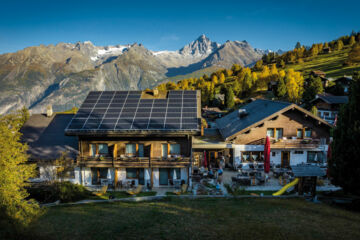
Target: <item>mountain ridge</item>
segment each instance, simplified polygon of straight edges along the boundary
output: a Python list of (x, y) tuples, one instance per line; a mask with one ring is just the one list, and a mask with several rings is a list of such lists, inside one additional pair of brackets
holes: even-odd
[(262, 54), (254, 49), (245, 41), (227, 41), (223, 44), (211, 41), (208, 37), (202, 35), (195, 40), (176, 51), (152, 51), (137, 43), (121, 45), (96, 46), (90, 41), (71, 43), (62, 43), (29, 47), (13, 53), (0, 54), (0, 83), (2, 87), (0, 91), (0, 115), (25, 106), (33, 112), (44, 112), (47, 105), (53, 105), (55, 111), (62, 111), (80, 104), (90, 90), (136, 90), (154, 87), (170, 78), (195, 72), (200, 73), (202, 69), (211, 68), (226, 68), (235, 63), (245, 66), (253, 63), (261, 58)]

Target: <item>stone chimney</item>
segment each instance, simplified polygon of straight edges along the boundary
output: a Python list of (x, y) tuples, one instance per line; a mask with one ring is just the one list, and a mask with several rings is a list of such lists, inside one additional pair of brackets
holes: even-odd
[(53, 113), (52, 105), (48, 105), (47, 107), (46, 116), (48, 117), (52, 117)]

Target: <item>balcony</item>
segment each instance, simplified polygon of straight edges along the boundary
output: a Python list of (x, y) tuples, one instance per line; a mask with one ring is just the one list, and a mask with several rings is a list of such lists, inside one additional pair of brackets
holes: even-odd
[(190, 166), (191, 162), (191, 158), (189, 157), (164, 158), (158, 157), (151, 158), (147, 157), (115, 157), (117, 158), (109, 157), (96, 157), (78, 156), (78, 165), (84, 167), (111, 167), (124, 168), (128, 167), (137, 168), (148, 168), (152, 167), (155, 168), (162, 167), (160, 168), (186, 167)]
[(296, 149), (298, 148), (303, 149), (310, 148), (308, 149), (315, 148), (319, 148), (321, 145), (326, 144), (326, 141), (324, 140), (308, 138), (309, 139), (281, 139), (277, 140), (273, 139), (271, 141), (271, 149)]

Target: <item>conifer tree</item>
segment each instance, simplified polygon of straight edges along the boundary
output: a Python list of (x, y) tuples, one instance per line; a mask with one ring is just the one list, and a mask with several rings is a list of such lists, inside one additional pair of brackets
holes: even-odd
[(349, 41), (349, 45), (352, 46), (356, 43), (355, 38), (355, 36), (351, 36)]
[(360, 72), (356, 72), (353, 76), (353, 80), (351, 85), (349, 97), (349, 102), (342, 108), (338, 117), (337, 124), (334, 130), (334, 140), (332, 146), (332, 156), (328, 161), (329, 171), (333, 184), (341, 186), (345, 192), (349, 192), (355, 194), (360, 195), (360, 183), (359, 179), (360, 173), (360, 156), (359, 158), (360, 146), (359, 142), (360, 136)]
[(225, 100), (226, 108), (232, 109), (233, 108), (235, 104), (234, 97), (235, 97), (234, 94), (233, 89), (230, 87), (229, 87), (226, 92), (225, 96)]
[(295, 49), (300, 49), (301, 47), (301, 46), (300, 42), (297, 42), (295, 46)]
[(287, 92), (286, 85), (284, 79), (285, 78), (280, 78), (279, 81), (277, 88), (277, 96), (281, 98), (285, 97), (285, 96)]
[(19, 131), (23, 123), (23, 119), (27, 117), (23, 115), (25, 111), (19, 111), (21, 112), (0, 117), (0, 209), (14, 224), (26, 225), (32, 221), (39, 213), (39, 205), (33, 200), (26, 199), (29, 195), (25, 188), (28, 184), (28, 179), (35, 176), (35, 165), (31, 164), (27, 164), (27, 145), (20, 142), (20, 137), (21, 135)]

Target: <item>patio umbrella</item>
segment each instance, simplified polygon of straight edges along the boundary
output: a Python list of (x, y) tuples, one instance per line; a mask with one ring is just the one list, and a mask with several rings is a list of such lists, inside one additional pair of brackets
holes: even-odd
[(176, 171), (174, 168), (173, 179), (174, 180), (178, 179), (177, 178)]
[(207, 167), (207, 161), (206, 156), (206, 152), (204, 149), (204, 157), (203, 164), (206, 169)]
[(269, 173), (270, 169), (270, 140), (268, 135), (266, 138), (266, 141), (264, 147), (264, 171), (266, 174)]

